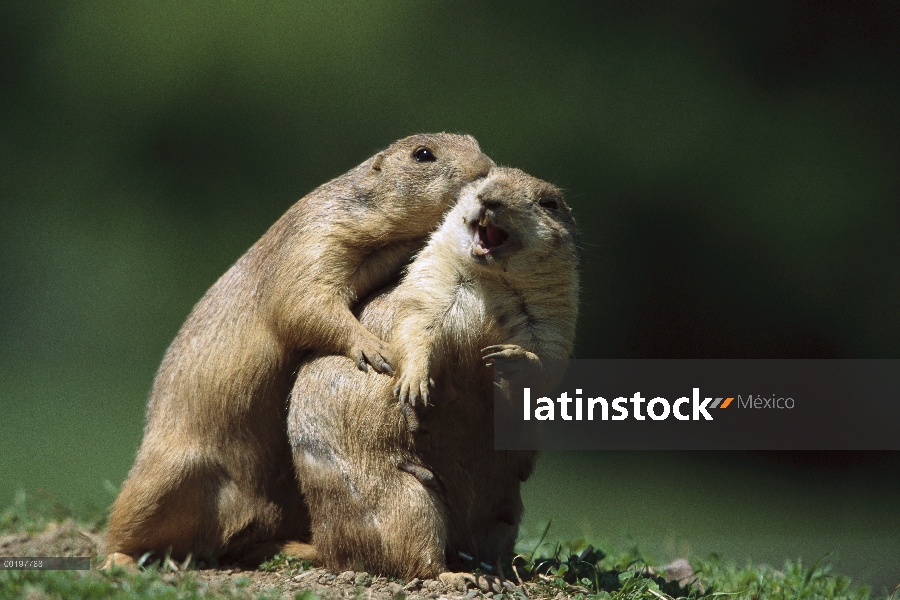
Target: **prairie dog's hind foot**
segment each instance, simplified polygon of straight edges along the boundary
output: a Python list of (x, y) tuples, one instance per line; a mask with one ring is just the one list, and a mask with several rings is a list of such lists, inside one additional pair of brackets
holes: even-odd
[(317, 564), (320, 562), (319, 554), (317, 548), (313, 545), (308, 543), (296, 541), (282, 542), (280, 551), (286, 555), (295, 558), (308, 561)]
[(465, 593), (470, 586), (480, 590), (485, 593), (490, 592), (498, 593), (504, 591), (515, 590), (516, 586), (511, 582), (495, 576), (462, 572), (442, 572), (438, 577), (440, 581), (452, 589)]
[(106, 570), (110, 569), (116, 566), (122, 567), (128, 569), (136, 569), (136, 559), (128, 554), (117, 552), (113, 552), (107, 556), (107, 558), (101, 569)]
[(310, 562), (315, 564), (319, 564), (319, 554), (316, 547), (309, 543), (297, 541), (273, 541), (259, 543), (249, 547), (238, 559), (239, 563), (247, 567), (257, 568), (263, 562), (279, 554), (292, 558)]

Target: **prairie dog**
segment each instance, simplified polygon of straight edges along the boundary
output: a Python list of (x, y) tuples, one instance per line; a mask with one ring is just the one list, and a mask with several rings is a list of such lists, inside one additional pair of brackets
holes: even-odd
[[(406, 577), (440, 577), (449, 582), (461, 574), (449, 572), (461, 552), (489, 564), (512, 552), (523, 509), (519, 485), (531, 474), (536, 452), (498, 452), (493, 450), (493, 374), (483, 361), (500, 355), (534, 360), (568, 358), (573, 346), (577, 313), (578, 278), (575, 224), (558, 188), (513, 169), (495, 167), (487, 178), (465, 188), (459, 200), (397, 285), (373, 297), (360, 311), (361, 322), (392, 345), (400, 372), (398, 381), (356, 369), (351, 361), (339, 356), (320, 356), (302, 363), (291, 396), (288, 427), (296, 469), (311, 517), (312, 542), (325, 566), (334, 570), (363, 569)], [(413, 398), (428, 395), (431, 405), (408, 408)], [(407, 411), (418, 415), (419, 429), (408, 427)]]
[(391, 372), (389, 348), (357, 321), (350, 309), (357, 301), (397, 276), (402, 266), (422, 245), (466, 184), (484, 177), (493, 165), (473, 137), (441, 133), (417, 135), (402, 139), (345, 174), (317, 188), (292, 206), (212, 287), (197, 304), (163, 358), (150, 395), (144, 437), (134, 465), (111, 511), (108, 541), (112, 563), (126, 564), (146, 551), (171, 552), (176, 557), (233, 555), (257, 542), (308, 537), (308, 521), (290, 465), (290, 450), (286, 435), (286, 401), (301, 354), (308, 349), (348, 356), (357, 369)]

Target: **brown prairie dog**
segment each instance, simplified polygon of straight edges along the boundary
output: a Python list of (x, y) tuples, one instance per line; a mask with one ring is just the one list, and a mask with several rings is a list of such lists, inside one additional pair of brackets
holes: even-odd
[[(288, 425), (296, 469), (311, 517), (312, 540), (324, 565), (334, 570), (363, 569), (410, 578), (440, 577), (454, 583), (463, 575), (450, 572), (461, 552), (492, 565), (512, 551), (522, 513), (520, 485), (530, 474), (536, 453), (493, 451), (493, 372), (484, 366), (485, 347), (487, 353), (538, 360), (569, 357), (574, 342), (578, 286), (575, 224), (557, 188), (514, 169), (494, 168), (488, 177), (467, 187), (399, 284), (373, 297), (360, 311), (361, 322), (391, 344), (397, 357), (400, 381), (357, 370), (350, 361), (338, 356), (320, 356), (302, 363), (292, 394)], [(411, 430), (404, 412), (414, 394), (421, 398), (427, 391), (431, 405), (416, 407), (420, 428)], [(395, 385), (404, 403), (394, 400)]]
[(389, 347), (359, 323), (350, 310), (358, 300), (397, 276), (401, 267), (422, 245), (466, 184), (484, 177), (493, 164), (471, 136), (443, 134), (417, 135), (402, 139), (347, 173), (317, 188), (292, 206), (199, 301), (165, 355), (150, 394), (144, 438), (135, 463), (111, 511), (108, 544), (114, 562), (127, 562), (146, 551), (172, 552), (176, 557), (235, 554), (257, 542), (308, 537), (308, 521), (290, 465), (290, 451), (286, 437), (286, 400), (299, 359), (308, 350), (345, 355), (359, 368), (391, 372)]

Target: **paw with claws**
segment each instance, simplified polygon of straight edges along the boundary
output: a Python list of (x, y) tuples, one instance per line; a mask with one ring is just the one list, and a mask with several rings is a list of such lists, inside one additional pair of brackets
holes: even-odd
[(538, 356), (514, 344), (491, 345), (481, 350), (486, 353), (483, 357), (488, 367), (493, 366), (497, 378), (510, 380), (522, 374), (523, 370), (540, 369), (541, 362)]
[(402, 368), (398, 376), (393, 391), (394, 396), (401, 405), (406, 405), (415, 406), (420, 399), (426, 407), (429, 403), (429, 390), (434, 387), (434, 381), (428, 375), (427, 368), (420, 368)]
[(371, 365), (376, 372), (390, 375), (394, 374), (391, 365), (389, 346), (370, 333), (366, 332), (366, 335), (360, 335), (351, 346), (348, 355), (355, 363), (360, 370), (364, 372), (368, 372), (368, 365)]

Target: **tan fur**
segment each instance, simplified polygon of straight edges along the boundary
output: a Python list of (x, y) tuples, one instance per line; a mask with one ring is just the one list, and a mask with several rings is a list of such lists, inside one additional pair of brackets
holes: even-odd
[[(461, 551), (491, 565), (512, 551), (523, 511), (519, 485), (530, 475), (537, 453), (493, 451), (493, 372), (484, 365), (483, 348), (497, 344), (509, 345), (486, 350), (492, 355), (513, 356), (534, 360), (568, 358), (574, 342), (578, 285), (574, 222), (556, 187), (513, 169), (495, 168), (485, 180), (469, 185), (399, 284), (377, 295), (361, 309), (360, 322), (390, 343), (398, 356), (399, 382), (379, 374), (359, 372), (347, 358), (324, 355), (302, 364), (292, 393), (288, 424), (297, 474), (310, 511), (314, 546), (325, 565), (333, 570), (362, 569), (405, 577), (436, 577), (458, 562)], [(507, 231), (518, 249), (505, 256), (480, 258), (473, 254), (474, 223), (486, 221)], [(412, 432), (404, 415), (415, 388), (421, 398), (432, 378), (431, 405), (415, 407), (420, 427)], [(549, 200), (557, 201), (558, 209), (540, 206)], [(395, 401), (394, 386), (404, 402)]]
[[(134, 557), (146, 551), (170, 552), (179, 557), (192, 553), (195, 557), (234, 555), (260, 541), (309, 539), (308, 519), (291, 466), (286, 431), (287, 398), (302, 352), (311, 349), (348, 356), (363, 370), (367, 362), (380, 371), (389, 370), (387, 346), (358, 322), (350, 310), (359, 299), (390, 281), (421, 246), (466, 184), (485, 176), (493, 163), (470, 136), (435, 134), (408, 137), (301, 199), (212, 287), (194, 309), (166, 353), (151, 392), (143, 441), (134, 465), (112, 509), (108, 541), (109, 552)], [(427, 147), (437, 159), (431, 163), (415, 160), (416, 150)]]

